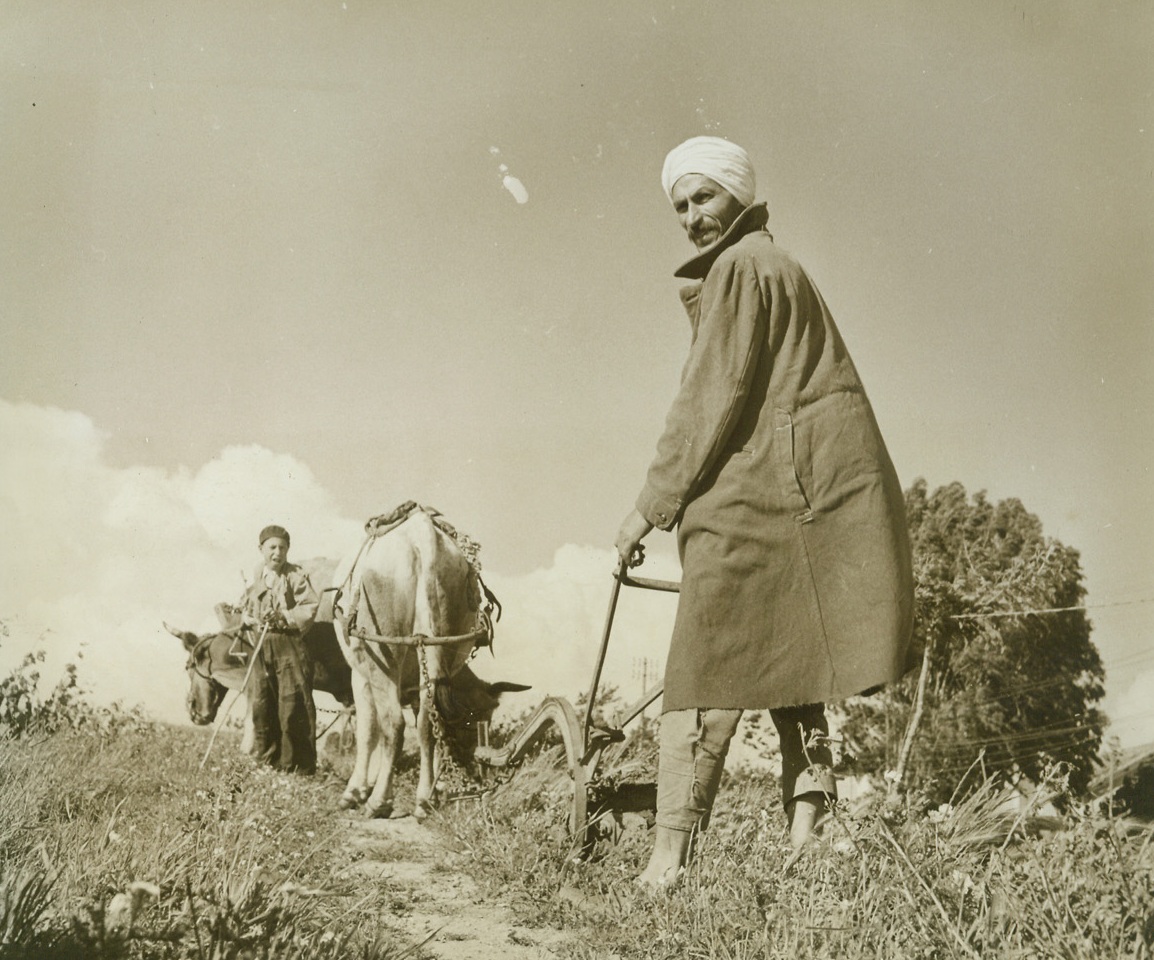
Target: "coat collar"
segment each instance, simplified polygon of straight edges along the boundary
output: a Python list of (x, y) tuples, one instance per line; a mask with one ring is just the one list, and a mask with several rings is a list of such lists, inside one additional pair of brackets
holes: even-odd
[(279, 574), (272, 573), (266, 565), (262, 563), (255, 568), (250, 589), (256, 596), (262, 596), (271, 590), (288, 581), (288, 576), (292, 570), (297, 569), (296, 565), (286, 561)]
[(766, 202), (751, 205), (741, 212), (728, 229), (719, 239), (687, 261), (675, 271), (675, 277), (699, 280), (704, 278), (720, 254), (747, 234), (764, 228), (768, 221), (768, 214)]

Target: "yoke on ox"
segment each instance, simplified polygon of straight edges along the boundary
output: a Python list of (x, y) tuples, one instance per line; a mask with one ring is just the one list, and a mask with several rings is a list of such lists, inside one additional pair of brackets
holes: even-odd
[[(353, 773), (340, 802), (344, 808), (363, 804), (369, 817), (389, 817), (394, 803), (394, 768), (402, 750), (404, 726), (403, 706), (414, 705), (419, 756), (419, 777), (414, 815), (420, 818), (428, 814), (446, 749), (458, 764), (469, 764), (476, 744), (476, 723), (490, 718), (502, 691), (528, 689), (519, 684), (481, 682), (465, 665), (476, 647), (491, 642), (491, 613), (495, 599), (488, 592), (466, 550), (475, 551), (475, 545), (448, 525), (435, 510), (408, 502), (389, 515), (370, 520), (366, 527), (367, 537), (356, 554), (339, 565), (333, 581), (339, 588), (334, 623), (343, 652), (353, 671), (353, 689), (357, 719), (356, 758)], [(379, 762), (370, 794), (369, 761), (374, 752)]]

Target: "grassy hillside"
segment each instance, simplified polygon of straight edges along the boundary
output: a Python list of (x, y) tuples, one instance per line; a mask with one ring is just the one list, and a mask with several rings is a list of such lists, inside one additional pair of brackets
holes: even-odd
[[(821, 840), (791, 866), (775, 784), (753, 776), (727, 777), (712, 827), (699, 844), (698, 859), (677, 889), (657, 898), (638, 893), (631, 884), (648, 849), (645, 825), (632, 820), (586, 864), (569, 864), (563, 827), (567, 789), (546, 755), (485, 799), (448, 804), (428, 824), (494, 899), (514, 906), (524, 923), (557, 927), (572, 935), (553, 950), (567, 958), (802, 958), (1149, 957), (1154, 934), (1154, 845), (1150, 828), (1074, 805), (1062, 818), (1039, 823), (1030, 813), (998, 814), (996, 799), (984, 790), (956, 805), (925, 809), (915, 799), (840, 812)], [(110, 714), (96, 720), (0, 738), (0, 955), (7, 957), (330, 958), (424, 956), (426, 952), (391, 931), (388, 886), (353, 881), (335, 805), (341, 782), (331, 769), (314, 779), (278, 775), (237, 755), (234, 742), (222, 736), (201, 771), (209, 731), (167, 727)], [(401, 810), (412, 790), (410, 769), (402, 775)], [(1042, 793), (1062, 791), (1061, 779), (1054, 775)], [(642, 768), (652, 760), (643, 754), (628, 763)]]
[(92, 727), (0, 741), (0, 781), (5, 785), (0, 815), (0, 938), (6, 956), (53, 957), (391, 957), (403, 955), (382, 934), (372, 899), (339, 878), (347, 860), (341, 855), (340, 822), (335, 816), (336, 779), (281, 776), (240, 756), (233, 736), (220, 738), (203, 772), (197, 768), (209, 739), (207, 731), (134, 722), (103, 732)]
[(438, 821), (472, 857), (492, 887), (518, 903), (528, 920), (566, 927), (577, 936), (567, 956), (586, 960), (618, 958), (926, 958), (1150, 958), (1154, 932), (1154, 827), (1074, 804), (1060, 817), (1036, 816), (1049, 800), (1060, 799), (1066, 785), (1056, 771), (1022, 809), (1006, 811), (1004, 799), (987, 786), (953, 805), (926, 806), (911, 796), (893, 804), (880, 797), (853, 812), (841, 810), (824, 826), (823, 839), (792, 860), (776, 784), (759, 775), (726, 776), (710, 830), (700, 840), (697, 859), (674, 891), (658, 896), (639, 894), (632, 881), (644, 864), (649, 842), (645, 826), (626, 818), (617, 841), (599, 844), (594, 861), (577, 865), (564, 860), (564, 795), (552, 780), (529, 769), (484, 803), (457, 807)]

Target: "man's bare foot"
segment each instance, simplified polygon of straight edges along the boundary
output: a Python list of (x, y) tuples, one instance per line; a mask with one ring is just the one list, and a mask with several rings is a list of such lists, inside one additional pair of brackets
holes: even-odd
[(793, 801), (790, 816), (790, 839), (791, 845), (795, 851), (800, 850), (805, 844), (814, 832), (814, 828), (823, 806), (821, 794), (811, 794), (807, 793)]
[(685, 872), (685, 867), (679, 867), (674, 870), (666, 870), (655, 880), (648, 880), (648, 869), (637, 877), (634, 882), (636, 887), (641, 891), (650, 895), (655, 895), (665, 893), (676, 887)]
[(658, 826), (655, 830), (655, 840), (650, 859), (645, 869), (636, 881), (639, 886), (651, 892), (671, 888), (676, 882), (689, 858), (692, 834), (688, 831), (684, 831)]

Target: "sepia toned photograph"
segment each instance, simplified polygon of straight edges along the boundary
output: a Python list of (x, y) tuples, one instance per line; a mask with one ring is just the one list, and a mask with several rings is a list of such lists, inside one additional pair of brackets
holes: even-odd
[(805, 3), (796, 0), (442, 3), (401, 0), (8, 0), (0, 11), (0, 958), (222, 960), (671, 960), (685, 958), (1148, 958), (1154, 955), (1154, 7), (1139, 0)]

